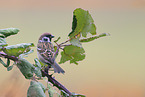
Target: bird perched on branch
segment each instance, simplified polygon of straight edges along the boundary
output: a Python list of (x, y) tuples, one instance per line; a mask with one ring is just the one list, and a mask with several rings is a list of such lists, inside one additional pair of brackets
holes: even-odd
[(55, 53), (53, 44), (51, 42), (52, 38), (54, 38), (54, 36), (49, 33), (43, 33), (40, 37), (38, 41), (37, 48), (37, 53), (39, 60), (43, 63), (48, 65), (49, 66), (54, 68), (54, 72), (57, 73), (65, 73), (65, 71), (56, 63), (55, 58)]

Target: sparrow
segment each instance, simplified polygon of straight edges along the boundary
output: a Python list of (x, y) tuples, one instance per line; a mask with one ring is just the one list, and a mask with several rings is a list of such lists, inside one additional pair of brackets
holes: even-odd
[(54, 47), (51, 41), (54, 36), (52, 34), (48, 33), (43, 33), (39, 38), (37, 46), (37, 51), (38, 59), (43, 63), (48, 65), (49, 66), (54, 68), (54, 72), (57, 73), (65, 73), (65, 71), (56, 63), (55, 58), (55, 54)]

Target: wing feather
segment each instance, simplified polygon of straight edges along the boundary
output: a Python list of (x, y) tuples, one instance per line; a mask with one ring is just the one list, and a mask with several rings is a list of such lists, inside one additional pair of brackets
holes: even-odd
[(52, 63), (53, 65), (54, 61), (53, 57), (54, 55), (54, 48), (52, 43), (48, 42), (39, 42), (37, 46), (37, 50), (42, 57), (46, 60), (50, 62), (48, 63)]

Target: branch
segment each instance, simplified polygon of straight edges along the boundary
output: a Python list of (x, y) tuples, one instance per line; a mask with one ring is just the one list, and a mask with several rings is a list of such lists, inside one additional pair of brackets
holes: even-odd
[(44, 71), (42, 69), (42, 72), (44, 75), (45, 76), (49, 79), (47, 80), (52, 83), (54, 87), (55, 85), (58, 89), (63, 90), (70, 95), (68, 96), (70, 96), (73, 94), (67, 89), (60, 83), (50, 75)]
[(64, 46), (69, 46), (73, 44), (64, 44), (66, 45), (61, 45), (63, 46), (66, 47)]
[(14, 61), (18, 61), (18, 58), (14, 56), (9, 56), (5, 53), (4, 52), (0, 52), (0, 57), (6, 58), (10, 59)]
[(66, 41), (61, 43), (60, 45), (59, 43), (60, 46), (70, 41), (72, 38), (71, 38), (67, 40)]
[[(42, 70), (42, 73), (45, 74), (43, 75), (47, 77), (49, 82), (50, 82), (59, 89), (62, 90), (63, 90), (70, 95), (68, 96), (70, 96), (73, 94), (68, 90), (60, 83), (56, 80), (50, 75), (46, 72)], [(9, 56), (5, 53), (4, 52), (0, 52), (0, 57), (1, 57), (13, 60), (14, 61), (18, 61), (18, 58), (14, 56)]]

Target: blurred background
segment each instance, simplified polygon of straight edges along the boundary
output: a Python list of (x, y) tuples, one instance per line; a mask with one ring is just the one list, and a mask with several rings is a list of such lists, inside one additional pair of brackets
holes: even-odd
[[(145, 39), (145, 0), (80, 0), (0, 0), (0, 29), (8, 28), (13, 27), (21, 29), (17, 35), (7, 38), (8, 45), (12, 45), (20, 43), (27, 43), (32, 42), (37, 45), (38, 38), (42, 33), (46, 32), (50, 32), (54, 35), (56, 40), (60, 35), (61, 39), (60, 42), (66, 41), (68, 33), (71, 31), (73, 12), (76, 8), (82, 8), (89, 11), (93, 18), (97, 27), (98, 34), (103, 33), (110, 33), (112, 36), (102, 38), (86, 44), (82, 44), (86, 52), (86, 59), (79, 63), (79, 65), (70, 64), (67, 62), (61, 66), (66, 72), (64, 75), (60, 74), (55, 74), (56, 79), (62, 83), (67, 88), (72, 92), (83, 94), (89, 97), (145, 97), (145, 43), (144, 45)], [(0, 97), (26, 97), (28, 86), (29, 88), (30, 81), (25, 79), (24, 77), (16, 67), (12, 70), (8, 72), (1, 64), (0, 66)], [(30, 54), (27, 59), (32, 63), (34, 63), (33, 59), (37, 57), (36, 51), (36, 47), (34, 47), (34, 53)], [(59, 61), (60, 56), (56, 59)]]

